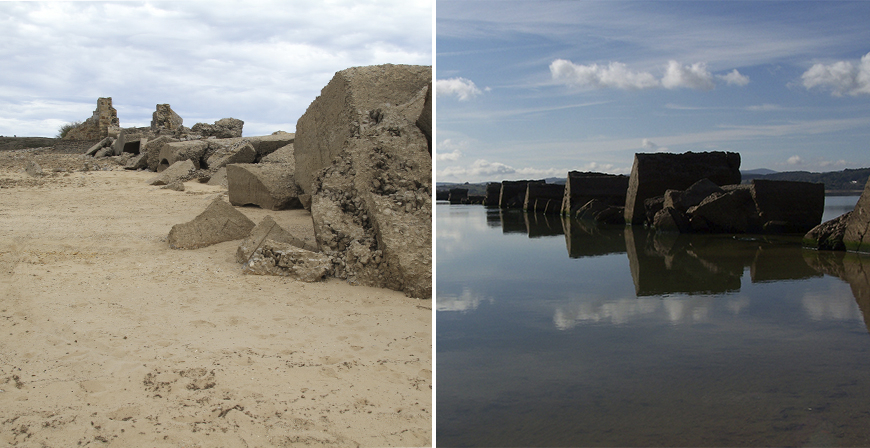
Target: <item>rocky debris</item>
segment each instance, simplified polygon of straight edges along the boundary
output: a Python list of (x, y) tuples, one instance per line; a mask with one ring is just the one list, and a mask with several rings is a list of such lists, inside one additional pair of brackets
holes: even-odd
[(158, 135), (163, 135), (168, 134), (173, 135), (178, 131), (182, 129), (183, 119), (175, 112), (171, 108), (169, 104), (157, 104), (155, 112), (152, 115), (152, 119), (150, 127), (152, 132)]
[(592, 199), (578, 209), (575, 213), (576, 219), (594, 221), (603, 224), (613, 224), (624, 225), (624, 207), (620, 206), (610, 205), (604, 201), (597, 199)]
[[(370, 111), (359, 127), (359, 137), (347, 139), (346, 145), (328, 168), (322, 171), (313, 184), (311, 209), (316, 237), (321, 251), (333, 259), (333, 275), (354, 283), (403, 291), (410, 297), (431, 298), (432, 276), (431, 247), (432, 182), (431, 175), (432, 162), (424, 135), (415, 124), (387, 105)], [(297, 172), (301, 169), (297, 142)], [(378, 89), (385, 89), (384, 80), (378, 80)], [(318, 108), (311, 106), (308, 113)]]
[(295, 173), (295, 165), (294, 144), (292, 143), (280, 148), (262, 158), (259, 163), (282, 163), (292, 167), (292, 169)]
[(173, 249), (195, 249), (226, 241), (242, 239), (248, 236), (256, 224), (228, 203), (218, 197), (212, 201), (204, 211), (190, 222), (174, 225), (170, 231), (168, 237), (169, 246)]
[(199, 123), (195, 124), (191, 129), (192, 133), (200, 135), (203, 137), (228, 138), (237, 138), (242, 136), (244, 121), (233, 118), (224, 118), (217, 121), (213, 124)]
[(432, 152), (432, 106), (432, 83), (430, 82), (426, 89), (426, 95), (421, 113), (416, 121), (417, 125), (426, 136), (430, 155)]
[[(547, 213), (547, 212), (556, 214), (560, 213), (564, 195), (565, 185), (557, 184), (550, 184), (528, 183), (523, 205), (523, 209), (532, 212)], [(550, 203), (552, 200), (554, 205), (556, 200), (560, 206), (554, 207)]]
[(211, 176), (207, 182), (207, 185), (220, 186), (224, 187), (224, 188), (228, 187), (228, 183), (226, 171), (226, 166), (219, 169)]
[(834, 219), (825, 222), (813, 228), (805, 235), (803, 240), (804, 246), (820, 250), (827, 250), (842, 251), (846, 250), (844, 239), (848, 222), (853, 212), (850, 211)]
[(183, 182), (179, 180), (176, 180), (160, 188), (165, 189), (167, 189), (181, 192), (185, 191), (185, 187)]
[(501, 189), (499, 199), (499, 208), (522, 208), (525, 202), (525, 196), (529, 183), (544, 184), (546, 180), (521, 180), (519, 181), (503, 181), (501, 184)]
[(292, 235), (275, 222), (271, 216), (267, 215), (263, 219), (250, 233), (240, 245), (236, 253), (236, 261), (240, 263), (247, 263), (255, 251), (263, 246), (264, 243), (268, 240), (279, 243), (287, 244), (316, 253), (318, 250), (315, 244), (300, 239)]
[(147, 163), (147, 154), (143, 153), (138, 154), (140, 155), (133, 156), (128, 159), (124, 167), (128, 170), (140, 170), (148, 168)]
[(719, 186), (740, 183), (741, 177), (739, 170), (740, 164), (740, 155), (736, 153), (722, 152), (708, 152), (696, 153), (689, 152), (682, 154), (658, 153), (651, 154), (637, 153), (635, 157), (629, 181), (625, 205), (625, 223), (641, 224), (648, 220), (644, 200), (663, 195), (667, 189), (685, 190), (699, 180), (706, 178)]
[(569, 171), (567, 176), (564, 193), (562, 200), (561, 211), (563, 215), (571, 216), (575, 215), (578, 209), (594, 199), (609, 205), (624, 207), (629, 180), (629, 176), (592, 172)]
[(119, 126), (119, 122), (116, 109), (112, 108), (112, 97), (99, 98), (97, 102), (97, 107), (90, 118), (89, 118), (80, 125), (68, 131), (62, 139), (69, 140), (101, 140), (109, 135), (109, 128)]
[[(314, 179), (322, 169), (327, 168), (344, 149), (346, 140), (350, 138), (361, 138), (363, 124), (371, 120), (370, 113), (384, 107), (403, 105), (416, 98), (423, 89), (427, 89), (432, 79), (432, 70), (430, 66), (394, 65), (393, 64), (350, 68), (338, 72), (310, 105), (304, 115), (297, 120), (295, 149), (297, 181), (304, 193), (311, 193)], [(410, 123), (419, 130), (413, 119)]]
[(236, 164), (253, 163), (257, 156), (256, 151), (250, 142), (244, 140), (230, 146), (220, 148), (209, 154), (206, 163), (203, 167), (212, 170), (216, 170), (231, 164)]
[(36, 162), (32, 160), (27, 160), (25, 167), (25, 171), (27, 175), (35, 177), (42, 176), (44, 173), (42, 167)]
[(278, 210), (293, 208), (301, 208), (302, 205), (298, 197), (298, 191), (291, 167), (280, 164), (232, 164), (226, 166), (227, 183), (230, 203), (237, 206), (249, 205), (253, 204), (265, 209)]
[(115, 139), (112, 137), (106, 137), (97, 143), (88, 149), (85, 153), (85, 155), (94, 156), (101, 150), (107, 147), (111, 147), (114, 143)]
[(460, 188), (453, 188), (448, 191), (448, 201), (452, 204), (462, 204), (466, 202), (468, 198), (468, 189)]
[(167, 185), (177, 180), (182, 180), (186, 178), (195, 171), (195, 167), (192, 161), (188, 160), (184, 160), (176, 162), (156, 176), (150, 179), (147, 183), (150, 185)]
[(824, 206), (824, 188), (822, 184), (784, 181), (753, 180), (751, 184), (718, 186), (703, 179), (684, 191), (668, 190), (663, 197), (646, 199), (647, 214), (652, 214), (651, 224), (657, 231), (688, 233), (694, 232), (715, 233), (803, 233), (820, 222)]
[(322, 281), (332, 270), (332, 262), (328, 256), (307, 250), (288, 244), (267, 239), (253, 253), (242, 269), (244, 273), (249, 274), (287, 276), (300, 281), (309, 282)]
[(490, 182), (486, 184), (486, 189), (485, 196), (483, 202), (482, 202), (484, 206), (493, 207), (499, 205), (499, 200), (501, 188), (501, 182)]

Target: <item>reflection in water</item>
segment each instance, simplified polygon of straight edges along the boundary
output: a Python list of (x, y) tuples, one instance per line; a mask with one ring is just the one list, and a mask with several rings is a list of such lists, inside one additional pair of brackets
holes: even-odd
[(656, 233), (636, 226), (626, 228), (625, 237), (628, 257), (637, 295), (644, 296), (684, 293), (691, 294), (706, 294), (734, 292), (740, 290), (744, 269), (749, 267), (752, 283), (776, 281), (806, 279), (822, 275), (805, 263), (800, 254), (802, 250), (798, 240), (789, 237), (771, 238), (738, 237), (729, 235), (699, 235), (668, 233)]
[(708, 296), (678, 297), (632, 298), (600, 301), (579, 298), (565, 306), (556, 308), (553, 320), (557, 330), (567, 330), (581, 324), (602, 323), (621, 325), (647, 317), (665, 320), (675, 324), (704, 322), (708, 318), (713, 302), (713, 298)]
[(523, 213), (528, 231), (529, 238), (535, 238), (551, 236), (558, 236), (564, 234), (561, 221), (558, 215), (535, 213)]
[(577, 258), (598, 256), (616, 253), (622, 253), (626, 252), (625, 238), (622, 233), (626, 230), (624, 226), (600, 227), (591, 222), (563, 217), (562, 222), (563, 231), (565, 235), (567, 250), (570, 258)]
[(490, 298), (485, 298), (480, 295), (475, 293), (470, 288), (464, 287), (460, 295), (453, 295), (449, 294), (439, 295), (437, 301), (437, 311), (454, 311), (465, 312), (477, 309), (480, 304), (486, 302), (492, 303), (494, 301)]
[[(865, 324), (870, 332), (870, 255), (853, 253), (822, 251), (812, 251), (808, 250), (804, 252), (806, 262), (818, 271), (844, 280), (849, 283), (853, 295), (863, 316)], [(848, 312), (836, 308), (829, 300), (821, 299), (807, 309), (813, 317), (841, 316)]]

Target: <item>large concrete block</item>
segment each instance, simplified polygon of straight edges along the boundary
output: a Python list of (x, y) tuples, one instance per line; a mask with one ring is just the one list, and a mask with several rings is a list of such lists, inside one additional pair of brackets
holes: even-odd
[(302, 206), (291, 166), (280, 164), (231, 164), (226, 166), (227, 183), (230, 203), (237, 206), (256, 205), (262, 208), (274, 210), (279, 210), (291, 208), (301, 208)]
[(593, 199), (597, 200), (606, 205), (624, 206), (630, 177), (623, 175), (616, 175), (604, 173), (569, 171), (566, 181), (561, 210), (562, 214), (568, 216), (573, 216), (577, 210)]
[(343, 150), (347, 139), (361, 136), (360, 129), (364, 122), (370, 121), (370, 113), (386, 104), (397, 106), (408, 102), (433, 80), (431, 66), (387, 65), (383, 65), (351, 68), (338, 72), (310, 105), (304, 115), (297, 120), (295, 147), (298, 183), (305, 193), (311, 193), (313, 181), (320, 171), (329, 166), (338, 154)]
[(751, 185), (752, 196), (756, 204), (763, 229), (768, 232), (805, 233), (821, 223), (821, 219), (824, 212), (825, 196), (824, 184), (818, 183), (754, 179)]
[[(560, 205), (559, 209), (561, 209), (561, 204), (563, 200), (565, 185), (557, 184), (550, 184), (528, 183), (523, 208), (525, 210), (535, 212), (546, 213), (547, 205), (552, 201), (558, 201)], [(552, 211), (554, 207), (551, 204), (549, 208)], [(556, 210), (555, 213), (559, 213), (560, 210)]]
[(242, 141), (231, 146), (218, 149), (209, 155), (205, 164), (202, 164), (203, 167), (214, 171), (230, 164), (253, 163), (257, 156), (256, 151), (249, 141)]
[(501, 189), (499, 199), (499, 208), (522, 208), (525, 203), (525, 197), (528, 186), (529, 183), (544, 184), (546, 180), (522, 180), (518, 181), (503, 181), (501, 184)]
[(157, 171), (161, 171), (179, 161), (190, 160), (197, 170), (202, 168), (202, 160), (204, 156), (209, 148), (209, 142), (205, 140), (191, 140), (189, 141), (183, 141), (169, 142), (161, 145), (158, 160)]
[(499, 201), (501, 189), (501, 182), (492, 182), (488, 183), (487, 182), (485, 195), (483, 203), (484, 206), (499, 206)]
[(669, 189), (684, 190), (699, 180), (706, 178), (718, 185), (739, 184), (741, 180), (740, 169), (740, 155), (736, 153), (722, 152), (711, 152), (695, 153), (690, 152), (682, 154), (658, 153), (648, 154), (640, 153), (635, 155), (627, 192), (625, 206), (625, 223), (642, 224), (646, 218), (644, 203), (646, 199), (661, 196)]
[(175, 163), (155, 176), (148, 180), (148, 184), (157, 186), (162, 185), (166, 185), (175, 181), (184, 179), (184, 178), (192, 173), (196, 168), (191, 160), (182, 160)]
[(846, 221), (846, 227), (843, 238), (844, 247), (848, 250), (866, 252), (870, 252), (870, 181), (869, 179), (854, 209), (849, 217)]
[(212, 201), (204, 211), (190, 222), (174, 225), (168, 234), (168, 242), (171, 249), (192, 249), (204, 247), (226, 241), (238, 240), (247, 237), (256, 224), (225, 201), (218, 197)]

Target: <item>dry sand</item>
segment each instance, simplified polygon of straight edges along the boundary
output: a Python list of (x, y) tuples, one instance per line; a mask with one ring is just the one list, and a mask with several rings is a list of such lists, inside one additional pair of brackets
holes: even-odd
[[(224, 189), (194, 182), (186, 183), (187, 192), (178, 192), (145, 185), (153, 173), (124, 171), (50, 172), (54, 169), (78, 169), (85, 159), (80, 156), (43, 155), (19, 151), (0, 154), (0, 446), (248, 446), (418, 446), (431, 444), (431, 301), (407, 298), (401, 292), (350, 285), (334, 278), (322, 283), (304, 283), (280, 277), (244, 275), (234, 259), (237, 241), (189, 251), (171, 250), (165, 240), (172, 225), (192, 220)], [(313, 238), (310, 214), (303, 210), (271, 211), (247, 207), (238, 208), (257, 223), (267, 213), (293, 234)], [(36, 159), (49, 174), (35, 179), (23, 173), (25, 159)]]

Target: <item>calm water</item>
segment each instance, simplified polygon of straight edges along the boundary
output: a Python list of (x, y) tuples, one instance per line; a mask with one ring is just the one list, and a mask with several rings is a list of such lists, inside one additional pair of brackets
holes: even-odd
[[(437, 442), (442, 446), (870, 446), (870, 333), (865, 322), (870, 314), (870, 257), (803, 250), (795, 238), (654, 235), (632, 228), (596, 228), (541, 215), (503, 213), (480, 206), (437, 205)], [(829, 198), (826, 220), (854, 207), (858, 197)]]

